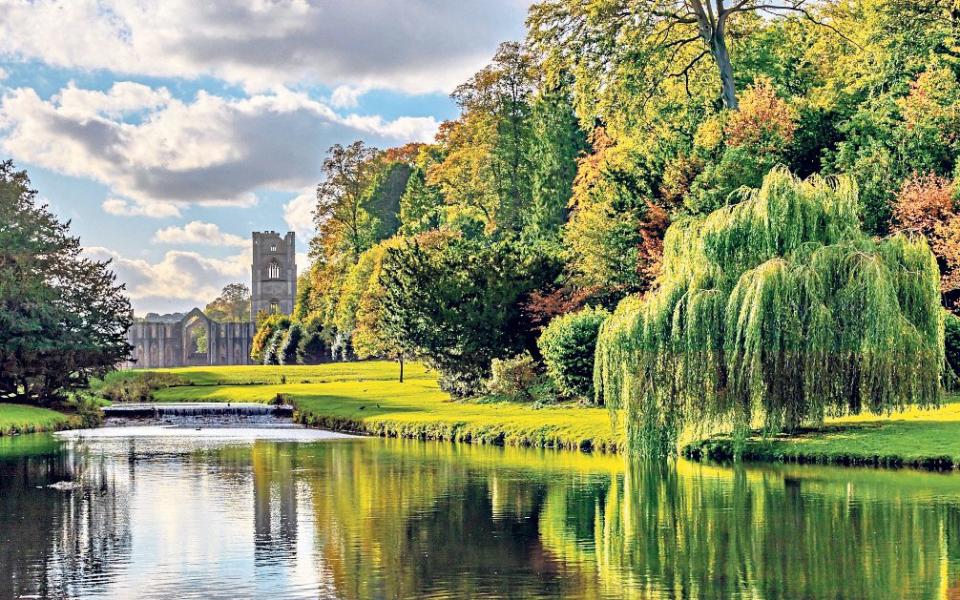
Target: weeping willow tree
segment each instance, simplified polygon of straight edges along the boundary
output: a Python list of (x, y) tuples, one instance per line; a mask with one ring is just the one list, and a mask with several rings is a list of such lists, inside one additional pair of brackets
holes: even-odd
[(628, 449), (641, 454), (672, 453), (685, 426), (704, 432), (726, 427), (741, 438), (756, 424), (770, 431), (791, 430), (803, 424), (819, 424), (825, 416), (861, 412), (888, 413), (911, 404), (931, 406), (940, 403), (944, 337), (937, 264), (924, 239), (896, 236), (878, 241), (860, 232), (857, 189), (850, 178), (798, 180), (783, 168), (767, 174), (760, 189), (744, 193), (741, 201), (700, 218), (677, 221), (666, 233), (662, 275), (657, 290), (645, 296), (626, 298), (603, 326), (598, 339), (594, 378), (597, 398), (625, 420)]

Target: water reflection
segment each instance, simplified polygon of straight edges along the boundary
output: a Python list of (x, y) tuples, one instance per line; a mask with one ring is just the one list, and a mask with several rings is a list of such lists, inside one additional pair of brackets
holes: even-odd
[[(129, 560), (131, 543), (128, 496), (129, 482), (118, 463), (66, 449), (48, 437), (37, 437), (17, 446), (19, 459), (11, 460), (8, 455), (12, 445), (7, 439), (0, 446), (0, 586), (0, 598), (14, 598), (20, 595), (60, 598), (75, 596), (78, 589), (98, 590), (109, 581), (113, 572)], [(68, 493), (45, 487), (52, 482), (76, 482), (80, 485)]]
[[(614, 457), (380, 440), (305, 443), (203, 439), (120, 438), (67, 442), (34, 436), (0, 441), (0, 599), (29, 595), (46, 598), (237, 598), (270, 596), (279, 598), (564, 597), (601, 598), (960, 598), (960, 476), (924, 473), (793, 467), (728, 468), (687, 463), (628, 463)], [(80, 482), (78, 490), (60, 491), (45, 486), (62, 479)]]

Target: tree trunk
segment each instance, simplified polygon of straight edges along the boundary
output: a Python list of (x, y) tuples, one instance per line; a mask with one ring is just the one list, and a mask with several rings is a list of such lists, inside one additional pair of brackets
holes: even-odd
[(738, 110), (738, 105), (733, 70), (727, 47), (723, 30), (718, 30), (711, 36), (710, 45), (710, 51), (717, 65), (720, 75), (722, 91), (722, 97), (725, 107), (732, 110)]
[(399, 382), (402, 383), (404, 382), (404, 359), (402, 353), (399, 357), (399, 368), (400, 366), (399, 375)]

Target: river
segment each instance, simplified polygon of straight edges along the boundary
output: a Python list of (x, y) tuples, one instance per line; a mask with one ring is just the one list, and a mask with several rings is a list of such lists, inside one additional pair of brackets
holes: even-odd
[(34, 435), (0, 439), (0, 598), (496, 598), (960, 598), (960, 476), (951, 474), (793, 466), (716, 466), (685, 462), (629, 462), (620, 457), (552, 451), (344, 437), (296, 429), (174, 430), (115, 428), (62, 436)]

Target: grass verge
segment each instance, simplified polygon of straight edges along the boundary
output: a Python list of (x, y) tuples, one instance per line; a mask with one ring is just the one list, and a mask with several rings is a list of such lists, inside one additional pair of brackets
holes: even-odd
[[(821, 428), (802, 431), (790, 436), (752, 437), (746, 441), (741, 457), (746, 460), (800, 463), (922, 468), (944, 470), (960, 467), (960, 398), (953, 397), (940, 408), (928, 410), (912, 408), (904, 412), (887, 416), (863, 415), (831, 419)], [(682, 452), (687, 458), (727, 460), (733, 457), (734, 450), (732, 440), (727, 437), (717, 437), (687, 445)]]
[(536, 408), (531, 405), (505, 402), (483, 403), (452, 401), (437, 385), (436, 376), (417, 363), (407, 365), (404, 384), (397, 381), (398, 368), (395, 362), (373, 361), (357, 363), (281, 367), (259, 366), (185, 368), (165, 370), (185, 378), (188, 383), (154, 391), (157, 402), (269, 402), (281, 394), (296, 406), (295, 420), (306, 425), (340, 431), (392, 437), (616, 452), (619, 438), (605, 409), (563, 405)]
[(0, 436), (49, 431), (54, 431), (82, 426), (80, 417), (73, 415), (69, 415), (53, 410), (27, 405), (0, 403)]

